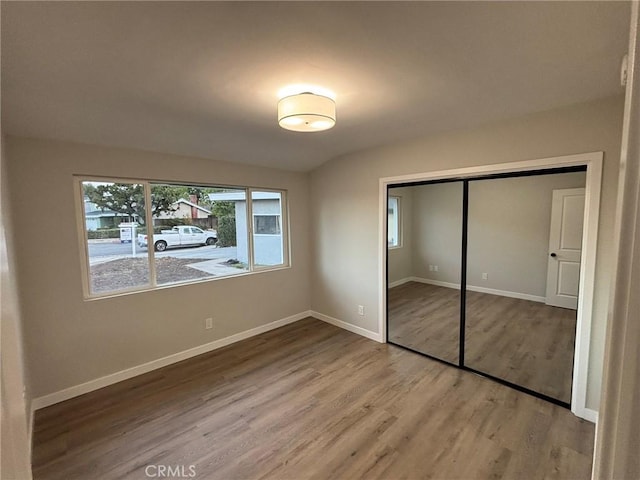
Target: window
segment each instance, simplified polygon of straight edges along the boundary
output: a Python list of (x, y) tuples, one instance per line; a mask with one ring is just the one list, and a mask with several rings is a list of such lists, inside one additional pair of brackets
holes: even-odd
[(255, 266), (260, 267), (268, 267), (282, 264), (285, 256), (285, 244), (281, 226), (281, 220), (283, 211), (282, 204), (282, 192), (272, 191), (252, 191), (252, 200), (251, 205), (253, 216), (253, 261)]
[[(144, 181), (89, 179), (78, 179), (83, 216), (82, 235), (86, 250), (86, 267), (85, 296), (95, 297), (249, 273), (255, 271), (287, 266), (286, 224), (283, 219), (285, 192), (213, 186), (175, 184)], [(253, 217), (253, 224), (246, 221)]]
[(93, 295), (100, 295), (118, 291), (124, 291), (149, 287), (150, 283), (150, 269), (146, 254), (139, 249), (135, 240), (139, 225), (144, 223), (146, 204), (145, 185), (137, 182), (115, 182), (97, 181), (95, 182), (82, 182), (85, 228), (83, 233), (88, 255), (87, 269), (88, 273), (88, 290)]
[(280, 217), (275, 215), (254, 215), (254, 231), (257, 236), (259, 234), (264, 235), (280, 235)]
[[(243, 189), (236, 189), (151, 183), (152, 198), (159, 205), (164, 205), (163, 211), (157, 213), (154, 218), (153, 250), (157, 285), (167, 285), (214, 278), (222, 276), (231, 276), (249, 272), (247, 242), (237, 238), (246, 228), (244, 206), (247, 192)], [(177, 230), (163, 233), (166, 228)], [(204, 228), (189, 226), (195, 223)], [(181, 201), (186, 200), (189, 204)]]
[(388, 201), (388, 247), (393, 248), (401, 247), (400, 236), (401, 231), (400, 218), (400, 198), (389, 196)]

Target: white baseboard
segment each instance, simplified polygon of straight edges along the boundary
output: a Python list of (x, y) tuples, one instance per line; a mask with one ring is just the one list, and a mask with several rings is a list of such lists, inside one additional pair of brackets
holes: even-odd
[(29, 418), (27, 435), (28, 437), (28, 449), (29, 447), (28, 455), (32, 465), (33, 463), (33, 441), (34, 423), (35, 411), (33, 401), (29, 401), (28, 409), (30, 414), (30, 418)]
[(415, 282), (427, 284), (436, 286), (440, 286), (460, 290), (460, 284), (458, 284), (447, 282), (419, 277), (411, 277), (410, 280)]
[(518, 299), (527, 300), (540, 303), (545, 303), (545, 297), (528, 294), (517, 292), (507, 291), (477, 286), (467, 285), (467, 289), (471, 291), (495, 295)]
[(266, 332), (295, 322), (310, 316), (316, 316), (310, 311), (306, 311), (245, 331), (158, 359), (74, 386), (37, 398), (32, 399), (32, 409), (37, 410), (69, 399), (152, 371), (177, 362), (218, 349), (231, 344)]
[(573, 413), (578, 417), (593, 423), (597, 423), (598, 419), (598, 411), (584, 407), (580, 409)]
[[(482, 293), (532, 301), (541, 303), (545, 303), (545, 297), (522, 293), (489, 288), (485, 287), (471, 285), (467, 285), (467, 290)], [(460, 289), (460, 285), (454, 283), (446, 282), (418, 277), (412, 277), (406, 281), (411, 281), (445, 287), (449, 288)], [(394, 288), (391, 284), (389, 288)]]
[(352, 324), (321, 313), (314, 311), (310, 311), (311, 316), (320, 320), (351, 332), (362, 336), (375, 341), (382, 343), (382, 337), (380, 333), (374, 332)]
[(413, 277), (408, 277), (389, 283), (388, 288), (393, 288), (404, 284), (409, 282), (413, 280)]

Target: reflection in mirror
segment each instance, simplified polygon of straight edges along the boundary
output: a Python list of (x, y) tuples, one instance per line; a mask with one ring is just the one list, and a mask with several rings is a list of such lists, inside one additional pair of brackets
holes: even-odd
[(461, 250), (463, 192), (462, 181), (388, 188), (388, 341), (457, 365), (459, 353)]
[(521, 177), (469, 181), (469, 194), (465, 350), (465, 366), (567, 403), (570, 403), (575, 336), (578, 287), (584, 204), (585, 171)]

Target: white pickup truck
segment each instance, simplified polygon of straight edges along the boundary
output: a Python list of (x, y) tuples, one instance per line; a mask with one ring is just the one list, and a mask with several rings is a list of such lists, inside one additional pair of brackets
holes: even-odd
[[(154, 234), (153, 238), (154, 246), (154, 250), (160, 252), (164, 251), (168, 248), (175, 247), (202, 245), (214, 245), (217, 241), (217, 233), (214, 231), (205, 231), (197, 227), (191, 226), (176, 226), (169, 230), (162, 230), (160, 234)], [(140, 247), (147, 247), (148, 239), (146, 234), (138, 234), (137, 242)]]

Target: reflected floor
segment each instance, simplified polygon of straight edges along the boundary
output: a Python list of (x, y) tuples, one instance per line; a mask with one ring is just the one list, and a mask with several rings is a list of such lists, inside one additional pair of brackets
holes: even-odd
[[(576, 311), (548, 306), (542, 303), (474, 292), (467, 292), (466, 335), (465, 364), (469, 367), (503, 379), (570, 404), (576, 321)], [(409, 282), (389, 290), (389, 341), (456, 363), (458, 358), (459, 301), (460, 292), (454, 289), (413, 282)]]
[(460, 308), (460, 291), (455, 289), (440, 287), (414, 282), (409, 282), (400, 286), (390, 289), (388, 295), (388, 339), (392, 342), (458, 365), (459, 342)]

